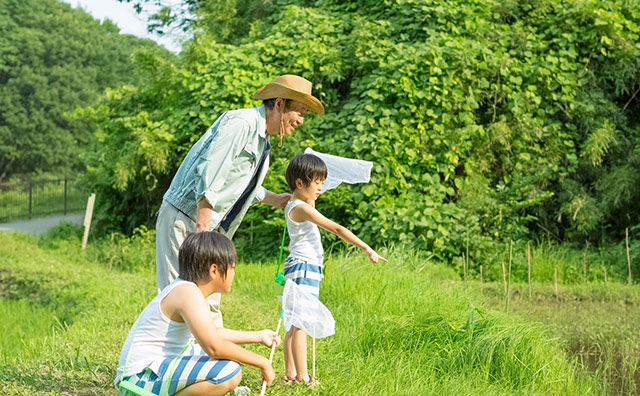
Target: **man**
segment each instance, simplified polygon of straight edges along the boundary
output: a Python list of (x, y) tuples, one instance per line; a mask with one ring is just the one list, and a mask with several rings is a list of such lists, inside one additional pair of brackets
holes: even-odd
[[(280, 133), (280, 146), (283, 136), (291, 134), (296, 127), (303, 123), (307, 109), (323, 115), (325, 110), (319, 100), (311, 95), (312, 83), (303, 78), (293, 75), (282, 75), (258, 90), (252, 98), (264, 101), (256, 108), (229, 111), (222, 114), (190, 150), (177, 171), (168, 190), (164, 195), (156, 226), (156, 251), (157, 289), (158, 293), (178, 276), (178, 250), (187, 235), (193, 232), (218, 231), (231, 239), (252, 202), (261, 202), (283, 209), (290, 197), (288, 193), (278, 194), (268, 191), (261, 186), (268, 169), (270, 146), (269, 136)], [(220, 312), (220, 294), (216, 293), (209, 296), (209, 303), (217, 326), (222, 328), (222, 316)]]

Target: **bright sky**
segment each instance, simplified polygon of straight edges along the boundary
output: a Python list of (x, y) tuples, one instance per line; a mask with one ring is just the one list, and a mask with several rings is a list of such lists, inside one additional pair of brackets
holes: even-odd
[(121, 33), (126, 34), (131, 34), (140, 37), (153, 39), (173, 52), (178, 53), (180, 50), (180, 45), (173, 39), (166, 37), (161, 38), (155, 35), (148, 33), (146, 29), (146, 21), (144, 15), (140, 15), (136, 13), (131, 3), (122, 3), (116, 0), (61, 0), (69, 4), (74, 8), (80, 7), (90, 14), (96, 19), (103, 21), (106, 17), (116, 24), (120, 29)]

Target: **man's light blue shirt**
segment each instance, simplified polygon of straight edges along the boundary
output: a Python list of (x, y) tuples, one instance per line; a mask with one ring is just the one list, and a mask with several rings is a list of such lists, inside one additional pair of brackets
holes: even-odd
[[(196, 222), (197, 216), (197, 205), (202, 197), (212, 206), (213, 211), (209, 230), (217, 230), (231, 238), (251, 204), (263, 200), (267, 191), (261, 186), (269, 166), (268, 151), (263, 166), (257, 169), (267, 143), (265, 107), (262, 105), (254, 108), (229, 111), (221, 115), (199, 140), (193, 146), (183, 161), (173, 179), (169, 189), (163, 198)], [(248, 199), (240, 210), (234, 210), (234, 218), (224, 222), (231, 225), (225, 230), (218, 229), (220, 224), (236, 202), (250, 184), (252, 178), (256, 178), (255, 188), (249, 192)]]

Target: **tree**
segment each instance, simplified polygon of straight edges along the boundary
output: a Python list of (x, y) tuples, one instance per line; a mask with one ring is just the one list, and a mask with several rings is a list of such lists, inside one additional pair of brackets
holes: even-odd
[(212, 38), (221, 43), (235, 43), (247, 35), (252, 25), (259, 23), (266, 22), (271, 14), (275, 11), (277, 2), (258, 0), (184, 0), (178, 3), (161, 0), (119, 0), (120, 2), (131, 3), (139, 14), (148, 15), (148, 30), (161, 35), (168, 34), (178, 31), (198, 34), (198, 32), (203, 31)]
[(0, 0), (0, 180), (17, 173), (46, 172), (66, 172), (83, 167), (79, 156), (94, 137), (82, 122), (68, 118), (65, 114), (79, 106), (93, 103), (105, 88), (135, 83), (138, 79), (130, 57), (136, 48), (157, 46), (153, 41), (119, 34), (119, 28), (108, 20), (101, 24), (83, 11), (56, 0)]

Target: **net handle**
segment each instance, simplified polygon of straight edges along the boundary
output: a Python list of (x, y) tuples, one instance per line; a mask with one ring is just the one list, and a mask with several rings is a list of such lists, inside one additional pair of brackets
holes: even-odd
[(277, 275), (280, 271), (280, 267), (283, 251), (285, 238), (286, 232), (286, 222), (285, 225), (283, 229), (282, 238), (279, 256), (277, 264), (277, 268), (276, 273)]

